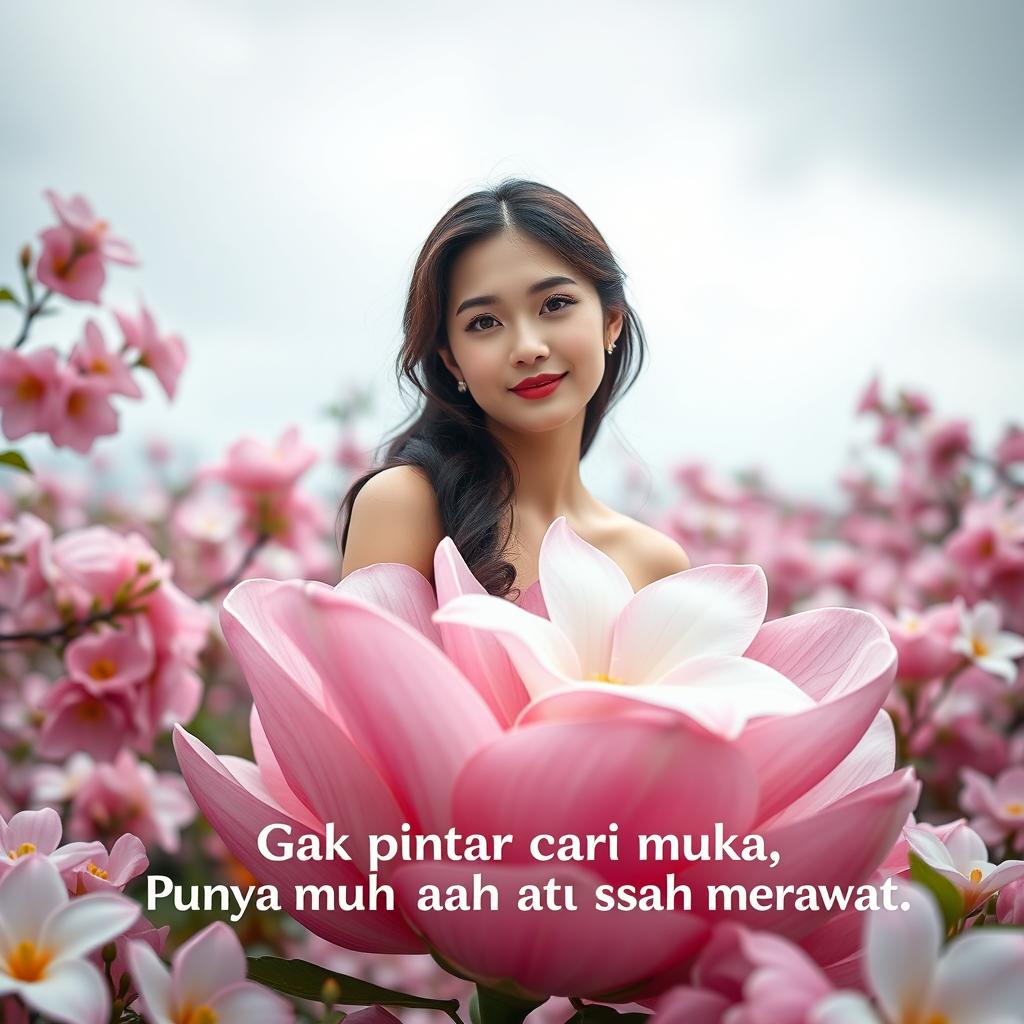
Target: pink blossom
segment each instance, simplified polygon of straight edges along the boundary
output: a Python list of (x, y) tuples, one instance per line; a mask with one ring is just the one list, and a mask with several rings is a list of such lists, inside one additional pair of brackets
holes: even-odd
[(52, 807), (17, 812), (6, 822), (0, 816), (0, 879), (4, 878), (21, 859), (32, 856), (46, 858), (56, 869), (70, 890), (75, 888), (74, 879), (81, 867), (92, 859), (103, 856), (106, 852), (100, 842), (78, 842), (61, 845), (62, 827), (59, 815)]
[(1024, 879), (1018, 879), (1003, 887), (999, 894), (996, 904), (996, 919), (1001, 924), (1020, 927), (1024, 925)]
[(37, 753), (46, 758), (64, 758), (75, 752), (82, 751), (101, 761), (111, 761), (127, 742), (132, 742), (136, 730), (132, 694), (115, 690), (97, 695), (71, 679), (64, 679), (53, 685), (41, 706), (47, 716), (42, 726), (37, 745)]
[(118, 414), (109, 401), (109, 390), (104, 382), (94, 377), (84, 376), (71, 368), (62, 368), (58, 379), (56, 393), (53, 402), (49, 430), (53, 443), (59, 447), (69, 447), (83, 454), (88, 452), (98, 437), (116, 434), (118, 427)]
[(925, 432), (923, 452), (929, 475), (935, 479), (947, 479), (961, 469), (966, 459), (971, 453), (970, 425), (965, 420), (951, 420), (931, 424)]
[(36, 278), (46, 287), (73, 300), (98, 304), (106, 275), (103, 257), (98, 250), (87, 251), (77, 247), (75, 232), (64, 226), (56, 226), (40, 232), (42, 247), (35, 269)]
[(80, 895), (86, 892), (122, 891), (130, 881), (144, 872), (149, 864), (144, 845), (137, 837), (129, 833), (121, 836), (117, 839), (109, 852), (104, 848), (98, 850), (88, 862), (78, 867), (73, 873), (75, 892)]
[(56, 403), (59, 399), (61, 373), (59, 368), (57, 351), (50, 346), (25, 355), (9, 349), (0, 351), (0, 406), (2, 413), (0, 428), (8, 440), (16, 440), (30, 433), (48, 431), (54, 420)]
[(1002, 468), (1017, 463), (1024, 462), (1024, 429), (1015, 424), (1009, 424), (995, 450), (995, 457), (997, 465)]
[(153, 315), (146, 306), (140, 304), (139, 314), (135, 317), (115, 309), (114, 314), (122, 330), (125, 345), (139, 352), (139, 364), (153, 372), (169, 399), (174, 398), (178, 380), (187, 360), (187, 352), (183, 340), (177, 335), (159, 336)]
[(294, 1021), (294, 1010), (283, 998), (253, 982), (246, 980), (246, 957), (237, 936), (225, 923), (215, 922), (196, 934), (179, 948), (174, 955), (170, 972), (163, 964), (150, 945), (140, 942), (129, 942), (127, 955), (131, 973), (138, 990), (143, 1013), (152, 1024), (187, 1024), (194, 1021), (215, 1021), (219, 1024), (289, 1024)]
[(88, 201), (82, 195), (75, 195), (68, 199), (62, 199), (54, 190), (46, 190), (44, 194), (63, 226), (73, 232), (76, 244), (86, 251), (96, 251), (106, 260), (132, 266), (137, 265), (138, 261), (129, 243), (110, 234), (108, 223), (97, 217)]
[(95, 696), (113, 692), (130, 690), (150, 674), (154, 664), (153, 650), (144, 643), (138, 634), (109, 629), (103, 632), (83, 635), (70, 643), (64, 653), (65, 664), (69, 677)]
[(970, 824), (991, 847), (1009, 841), (1012, 848), (1024, 850), (1024, 767), (1018, 766), (1007, 769), (994, 781), (972, 767), (966, 765), (960, 772), (964, 785), (959, 802), (964, 811), (972, 815)]
[(14, 521), (0, 522), (0, 609), (15, 610), (45, 591), (47, 585), (42, 570), (48, 560), (52, 531), (48, 524), (31, 513), (21, 513)]
[(195, 808), (180, 777), (173, 773), (157, 773), (151, 765), (139, 761), (130, 751), (122, 750), (113, 763), (96, 765), (88, 779), (80, 785), (72, 800), (70, 829), (76, 834), (91, 837), (131, 831), (146, 845), (156, 844), (169, 853), (176, 853), (180, 846), (179, 830), (194, 819)]
[(69, 360), (69, 365), (83, 375), (104, 384), (108, 392), (120, 394), (137, 399), (142, 397), (142, 392), (123, 359), (120, 355), (109, 350), (98, 325), (90, 318), (84, 327), (84, 338), (75, 345)]
[(872, 377), (859, 399), (855, 410), (858, 415), (870, 412), (882, 412), (884, 408), (881, 400), (880, 387), (880, 375), (876, 372)]
[(316, 449), (304, 443), (297, 426), (287, 428), (272, 447), (254, 438), (248, 437), (236, 441), (228, 450), (226, 462), (222, 465), (208, 468), (200, 472), (200, 478), (220, 479), (237, 490), (256, 496), (286, 492), (295, 486), (300, 477), (317, 461), (318, 455)]
[(1024, 498), (1013, 499), (1006, 491), (997, 491), (987, 500), (970, 502), (966, 507), (960, 527), (951, 534), (944, 544), (947, 556), (973, 576), (981, 586), (987, 586), (993, 577), (1002, 572), (1024, 569)]
[(959, 619), (959, 608), (951, 604), (933, 606), (922, 613), (902, 606), (895, 618), (879, 605), (873, 606), (873, 610), (885, 625), (898, 653), (897, 678), (909, 682), (923, 682), (949, 673), (961, 663), (963, 657), (952, 648), (953, 639), (958, 635)]

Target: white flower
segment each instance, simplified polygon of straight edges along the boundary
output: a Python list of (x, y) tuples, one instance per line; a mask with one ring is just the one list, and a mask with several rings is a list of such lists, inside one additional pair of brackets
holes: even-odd
[(111, 1010), (108, 986), (98, 969), (83, 956), (129, 929), (140, 913), (140, 906), (117, 894), (91, 894), (71, 899), (56, 867), (45, 857), (33, 854), (20, 859), (0, 882), (0, 996), (12, 994), (48, 1018), (68, 1024), (106, 1024)]
[(981, 601), (971, 611), (962, 606), (960, 610), (960, 635), (953, 640), (952, 646), (954, 650), (967, 656), (978, 667), (990, 673), (1001, 677), (1011, 684), (1016, 681), (1017, 671), (1013, 661), (1024, 653), (1024, 638), (1016, 634), (999, 630), (1001, 613), (997, 606), (991, 602)]
[(878, 1005), (875, 1009), (861, 993), (843, 992), (824, 998), (807, 1016), (808, 1024), (1006, 1024), (1020, 1020), (1020, 1008), (1024, 1001), (1024, 936), (1015, 930), (971, 929), (943, 949), (945, 927), (935, 900), (922, 886), (899, 881), (894, 898), (897, 905), (907, 901), (909, 910), (871, 911), (865, 929), (864, 974)]
[(964, 900), (964, 913), (968, 914), (981, 905), (992, 895), (1011, 882), (1024, 876), (1024, 860), (1007, 860), (997, 866), (987, 860), (987, 848), (981, 837), (965, 823), (961, 823), (942, 840), (924, 829), (906, 826), (904, 833), (911, 848), (930, 866), (946, 878), (957, 888)]
[(172, 970), (168, 970), (151, 947), (145, 942), (135, 940), (128, 942), (127, 953), (132, 978), (139, 993), (145, 1019), (153, 1024), (294, 1024), (294, 1010), (285, 1000), (259, 985), (246, 980), (246, 957), (237, 936), (225, 923), (217, 922), (198, 932), (174, 953)]

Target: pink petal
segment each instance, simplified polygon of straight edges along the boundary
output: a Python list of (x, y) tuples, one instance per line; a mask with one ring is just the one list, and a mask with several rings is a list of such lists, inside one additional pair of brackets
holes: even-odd
[(217, 1017), (217, 1024), (271, 1024), (293, 1024), (295, 1017), (294, 1011), (284, 999), (256, 983), (243, 981), (220, 992), (207, 1004)]
[(398, 563), (378, 563), (355, 570), (338, 583), (335, 589), (350, 596), (386, 610), (407, 623), (440, 647), (440, 637), (431, 617), (438, 604), (430, 584), (424, 576), (411, 566)]
[(705, 654), (742, 655), (762, 625), (767, 606), (767, 585), (763, 571), (759, 565), (727, 565), (711, 564), (679, 572), (650, 584), (639, 591), (621, 614), (616, 625), (609, 675), (636, 683), (654, 681), (688, 658)]
[(304, 824), (316, 827), (320, 824), (313, 813), (302, 802), (291, 789), (286, 781), (267, 738), (258, 714), (255, 703), (250, 711), (250, 734), (254, 755), (262, 781), (273, 800), (289, 814)]
[[(495, 864), (488, 867), (482, 881), (494, 885), (499, 893), (499, 909), (441, 913), (416, 910), (416, 895), (425, 884), (441, 886), (442, 895), (448, 885), (464, 885), (472, 892), (472, 876), (480, 866), (435, 863), (429, 864), (406, 863), (396, 871), (392, 881), (415, 926), (423, 931), (430, 944), (454, 967), (490, 982), (511, 978), (528, 991), (541, 994), (593, 996), (626, 986), (693, 954), (706, 938), (709, 926), (694, 915), (679, 913), (644, 914), (635, 912), (594, 910), (594, 890), (600, 880), (581, 867)], [(521, 912), (516, 909), (518, 891), (527, 884), (543, 886), (549, 878), (574, 887), (578, 910), (569, 912)]]
[(329, 861), (271, 861), (260, 855), (257, 835), (268, 824), (283, 823), (291, 829), (291, 841), (312, 830), (304, 827), (270, 802), (269, 796), (256, 788), (260, 782), (254, 765), (245, 788), (206, 746), (178, 726), (174, 729), (174, 746), (183, 775), (201, 809), (234, 855), (262, 882), (278, 886), (282, 904), (295, 919), (326, 940), (350, 949), (372, 952), (423, 952), (421, 943), (406, 927), (397, 911), (354, 911), (335, 915), (295, 910), (292, 897), (295, 885), (357, 885), (365, 883), (365, 876), (352, 864), (337, 859)]
[[(859, 789), (807, 819), (760, 831), (767, 849), (779, 852), (779, 863), (767, 873), (764, 862), (727, 860), (695, 863), (686, 881), (695, 886), (695, 894), (702, 885), (745, 885), (748, 889), (755, 884), (849, 886), (863, 883), (890, 851), (921, 791), (910, 767)], [(791, 897), (784, 910), (718, 910), (716, 914), (797, 939), (819, 926), (833, 911), (795, 911)]]
[(321, 584), (290, 581), (253, 591), (244, 582), (233, 590), (222, 611), (225, 636), (249, 678), (261, 672), (271, 684), (281, 676), (279, 652), (301, 651), (324, 691), (324, 703), (341, 721), (361, 754), (370, 762), (404, 806), (414, 808), (423, 827), (437, 832), (447, 826), (451, 786), (461, 766), (476, 747), (499, 735), (500, 729), (478, 694), (438, 648), (397, 618)]
[(62, 825), (60, 816), (54, 808), (46, 807), (39, 810), (26, 810), (15, 813), (4, 827), (0, 817), (0, 847), (5, 854), (7, 850), (14, 849), (27, 842), (33, 844), (37, 852), (48, 855), (58, 848), (62, 834)]
[(757, 764), (763, 797), (758, 820), (768, 819), (819, 782), (845, 758), (868, 730), (890, 689), (896, 667), (896, 653), (881, 623), (873, 616), (860, 610), (827, 608), (804, 612), (764, 624), (745, 655), (773, 666), (820, 703), (818, 707), (789, 716), (763, 719), (752, 723), (738, 741)]
[(613, 719), (581, 723), (555, 722), (513, 730), (478, 752), (467, 765), (457, 783), (454, 800), (455, 823), (460, 833), (513, 834), (503, 859), (532, 863), (528, 845), (532, 835), (605, 834), (614, 822), (621, 838), (618, 859), (611, 859), (603, 846), (587, 867), (613, 883), (661, 879), (673, 868), (657, 860), (640, 861), (636, 836), (643, 834), (713, 833), (716, 820), (729, 831), (742, 831), (750, 821), (756, 804), (756, 783), (747, 760), (733, 746), (711, 735), (683, 716), (667, 719)]

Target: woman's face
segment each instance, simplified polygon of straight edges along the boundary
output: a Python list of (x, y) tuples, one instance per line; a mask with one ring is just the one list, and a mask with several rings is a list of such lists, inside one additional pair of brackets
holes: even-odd
[[(611, 311), (606, 322), (596, 290), (586, 278), (546, 246), (521, 233), (504, 232), (470, 246), (456, 259), (451, 271), (446, 321), (450, 350), (441, 349), (441, 357), (454, 377), (465, 380), (470, 396), (495, 421), (516, 430), (535, 432), (552, 430), (579, 415), (597, 389), (605, 372), (606, 346), (618, 338), (623, 322), (622, 312)], [(513, 390), (523, 381), (539, 375), (561, 375), (556, 387), (534, 392)]]

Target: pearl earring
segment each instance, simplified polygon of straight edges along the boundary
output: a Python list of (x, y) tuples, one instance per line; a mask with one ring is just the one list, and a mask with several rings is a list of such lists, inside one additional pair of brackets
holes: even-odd
[(467, 389), (466, 381), (460, 379), (457, 383), (457, 390), (461, 393), (465, 393)]
[(616, 342), (612, 342), (606, 350), (607, 354), (612, 354), (615, 348)]

